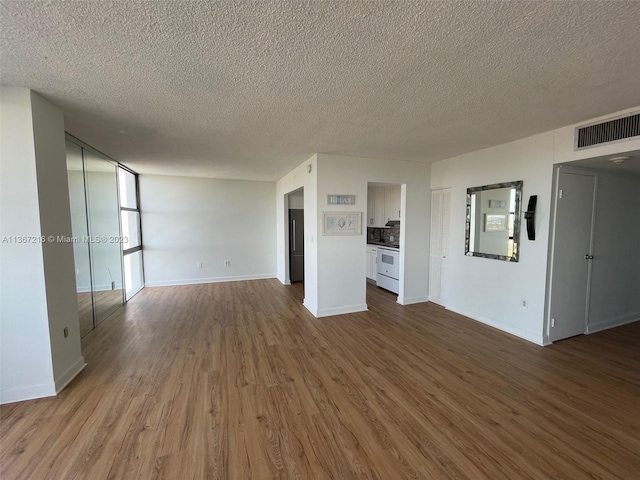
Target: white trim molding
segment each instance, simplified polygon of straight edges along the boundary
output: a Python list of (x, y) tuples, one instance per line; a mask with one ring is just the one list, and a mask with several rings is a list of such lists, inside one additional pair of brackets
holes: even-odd
[(424, 296), (420, 296), (418, 297), (409, 297), (402, 299), (401, 300), (398, 296), (397, 302), (398, 304), (403, 305), (407, 305), (420, 303), (424, 303), (430, 301), (429, 297)]
[(55, 381), (55, 388), (56, 394), (65, 388), (86, 366), (85, 360), (83, 356), (80, 356), (76, 362), (65, 372), (57, 379)]
[(204, 284), (211, 283), (217, 283), (239, 281), (255, 280), (276, 278), (275, 272), (274, 274), (254, 275), (235, 276), (225, 277), (199, 278), (195, 279), (173, 280), (168, 280), (145, 282), (145, 287), (177, 286), (184, 285)]
[(447, 309), (476, 321), (500, 330), (504, 332), (518, 337), (543, 347), (549, 343), (545, 342), (541, 331), (539, 335), (536, 335), (528, 331), (520, 329), (514, 327), (495, 320), (488, 317), (463, 310), (447, 307)]
[(316, 316), (317, 318), (338, 315), (368, 311), (368, 307), (367, 304), (355, 304), (357, 305), (352, 305), (336, 307), (322, 308), (318, 309)]
[(0, 394), (0, 404), (7, 404), (16, 402), (36, 399), (54, 396), (56, 395), (55, 384), (52, 382), (42, 384), (14, 387), (4, 390)]
[(590, 334), (616, 327), (635, 322), (640, 320), (640, 311), (635, 313), (626, 315), (606, 320), (591, 324), (587, 326), (586, 334)]

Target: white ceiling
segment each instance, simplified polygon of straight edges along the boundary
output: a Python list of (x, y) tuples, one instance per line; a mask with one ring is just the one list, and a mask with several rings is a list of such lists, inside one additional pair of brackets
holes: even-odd
[(67, 131), (141, 173), (275, 180), (316, 152), (431, 162), (640, 105), (640, 50), (639, 45), (640, 1), (603, 1), (465, 2), (317, 1), (213, 2), (206, 0), (180, 1), (0, 1), (1, 83), (33, 88), (64, 109)]
[[(619, 154), (596, 157), (567, 163), (566, 165), (588, 168), (592, 170), (606, 171), (625, 174), (640, 175), (640, 151), (630, 151), (623, 154)], [(610, 161), (611, 158), (622, 157), (628, 157), (623, 163), (617, 164)]]

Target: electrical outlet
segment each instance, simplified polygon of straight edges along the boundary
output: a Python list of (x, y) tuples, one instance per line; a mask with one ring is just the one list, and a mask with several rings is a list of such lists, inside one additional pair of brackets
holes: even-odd
[(229, 267), (230, 265), (230, 260), (225, 260), (224, 262), (224, 266)]
[(551, 326), (552, 328), (555, 327), (555, 320), (553, 317), (551, 320)]
[(528, 306), (528, 300), (526, 299), (521, 299), (521, 304), (522, 308), (526, 309)]
[(203, 266), (202, 262), (197, 262), (197, 268), (203, 268)]

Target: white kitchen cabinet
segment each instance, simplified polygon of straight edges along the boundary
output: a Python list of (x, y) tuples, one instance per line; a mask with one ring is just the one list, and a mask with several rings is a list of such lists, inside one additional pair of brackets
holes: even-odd
[(382, 186), (372, 186), (368, 187), (367, 213), (367, 227), (384, 227), (389, 220), (400, 220), (400, 185), (384, 187)]
[(390, 220), (395, 221), (400, 221), (400, 207), (401, 187), (397, 185), (392, 186), (384, 187), (385, 199), (384, 205), (385, 207), (385, 223)]
[(374, 187), (368, 187), (367, 198), (367, 204), (366, 227), (373, 227), (375, 224), (375, 200)]
[(384, 187), (372, 187), (374, 194), (374, 227), (382, 227), (386, 224), (385, 213), (385, 194)]
[(367, 245), (366, 256), (367, 256), (366, 267), (366, 277), (371, 280), (376, 280), (377, 276), (377, 247), (369, 245)]

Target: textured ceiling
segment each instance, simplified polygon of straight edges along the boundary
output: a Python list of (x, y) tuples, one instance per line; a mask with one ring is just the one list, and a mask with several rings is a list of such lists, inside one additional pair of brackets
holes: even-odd
[(639, 1), (431, 2), (353, 1), (278, 2), (182, 1), (0, 1), (1, 83), (32, 88), (65, 109), (66, 130), (137, 171), (149, 173), (275, 180), (315, 152), (430, 162), (542, 132), (640, 104)]
[[(588, 168), (593, 170), (608, 171), (618, 173), (622, 173), (626, 175), (631, 174), (640, 176), (640, 151), (631, 151), (624, 154), (625, 155), (618, 154), (595, 157), (583, 160), (568, 163), (568, 165)], [(621, 156), (630, 157), (621, 164), (615, 164), (610, 162), (610, 158), (621, 157)]]

